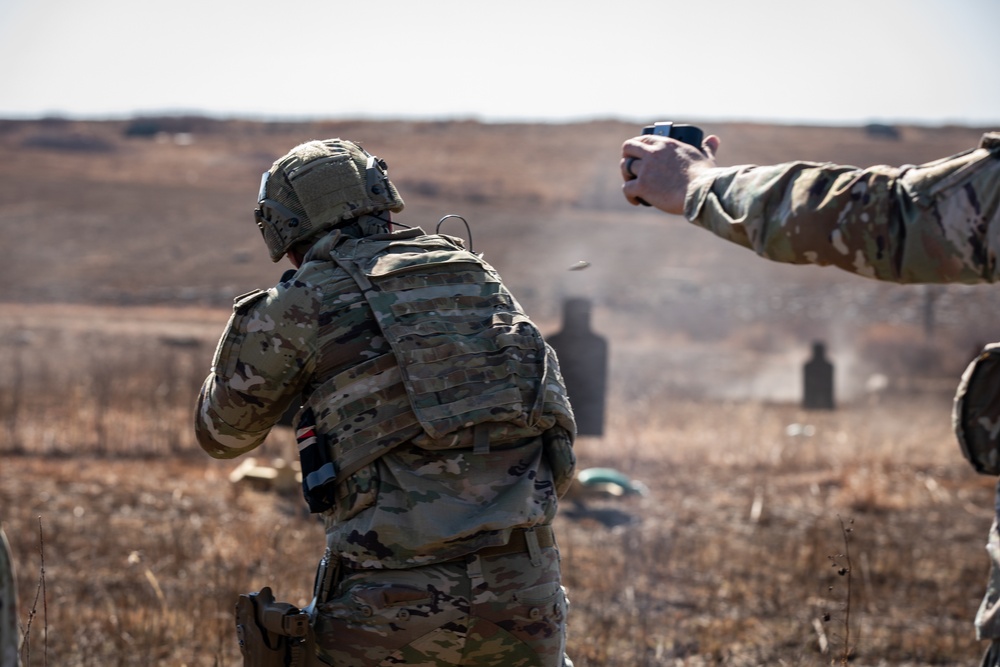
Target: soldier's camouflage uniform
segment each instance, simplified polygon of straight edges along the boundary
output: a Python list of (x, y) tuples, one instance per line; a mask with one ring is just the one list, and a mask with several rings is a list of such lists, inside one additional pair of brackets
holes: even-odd
[[(575, 429), (555, 357), (491, 268), (453, 239), (412, 230), (374, 235), (354, 222), (316, 242), (297, 272), (270, 289), (239, 297), (199, 399), (196, 427), (200, 444), (215, 458), (231, 458), (256, 448), (295, 398), (305, 395), (316, 420), (315, 428), (332, 454), (335, 476), (334, 505), (324, 511), (328, 553), (339, 573), (330, 590), (316, 601), (314, 624), (319, 660), (340, 666), (383, 665), (557, 665), (564, 664), (566, 597), (560, 582), (559, 555), (550, 531), (558, 496), (572, 474), (571, 445)], [(503, 398), (480, 388), (494, 379), (519, 375), (532, 379), (526, 395), (506, 389)], [(478, 334), (484, 327), (501, 338), (505, 352), (487, 355)], [(458, 409), (440, 410), (442, 402), (463, 406), (479, 417), (447, 421)], [(453, 334), (460, 340), (452, 345), (423, 343)], [(407, 301), (411, 287), (420, 295)]]
[(685, 200), (685, 216), (692, 222), (771, 260), (799, 264), (831, 265), (873, 279), (903, 283), (980, 283), (1000, 280), (997, 255), (1000, 250), (1000, 133), (985, 134), (980, 148), (924, 165), (901, 168), (878, 166), (866, 169), (828, 164), (797, 162), (774, 166), (743, 166), (714, 169), (693, 183)]
[[(685, 202), (685, 216), (693, 223), (771, 260), (797, 264), (831, 265), (873, 279), (903, 283), (992, 283), (1000, 279), (1000, 133), (986, 133), (977, 149), (920, 166), (859, 168), (847, 166), (801, 162), (770, 166), (742, 166), (712, 169), (691, 183)], [(992, 565), (988, 590), (975, 620), (978, 638), (993, 640), (982, 665), (1000, 665), (1000, 491), (998, 487), (997, 515), (990, 532), (987, 549)], [(992, 468), (996, 458), (1000, 404), (991, 398), (1000, 388), (990, 388), (990, 398), (975, 423), (955, 424), (963, 447), (980, 448), (972, 454)], [(1000, 377), (991, 369), (989, 379)]]

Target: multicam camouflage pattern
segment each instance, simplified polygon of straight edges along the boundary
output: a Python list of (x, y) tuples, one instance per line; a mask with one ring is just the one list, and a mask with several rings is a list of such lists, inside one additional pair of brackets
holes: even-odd
[[(485, 547), (505, 544), (512, 528), (548, 524), (555, 516), (558, 491), (549, 453), (553, 443), (569, 450), (573, 438), (571, 413), (553, 415), (548, 403), (536, 423), (488, 433), (488, 447), (477, 447), (475, 428), (463, 427), (438, 439), (430, 438), (413, 414), (390, 343), (354, 279), (338, 264), (320, 259), (319, 250), (351, 235), (349, 230), (333, 232), (319, 242), (296, 275), (265, 292), (254, 292), (237, 301), (228, 329), (220, 342), (213, 369), (200, 394), (196, 431), (202, 447), (215, 458), (233, 458), (258, 446), (294, 398), (302, 395), (357, 398), (364, 411), (346, 416), (314, 404), (320, 429), (336, 443), (340, 435), (369, 428), (378, 456), (352, 460), (347, 468), (338, 460), (337, 505), (324, 514), (329, 547), (344, 560), (365, 568), (405, 568), (459, 557)], [(372, 243), (397, 242), (411, 248), (424, 235), (418, 230), (370, 237)], [(338, 384), (355, 372), (368, 378), (350, 386)], [(548, 377), (550, 391), (563, 392), (558, 374)], [(374, 373), (372, 367), (389, 361), (386, 370)], [(447, 362), (441, 361), (439, 376), (449, 370)], [(485, 283), (479, 288), (488, 292), (497, 286)], [(480, 325), (490, 326), (493, 310)]]
[(405, 204), (389, 179), (385, 162), (371, 155), (354, 142), (338, 139), (316, 140), (299, 145), (274, 163), (268, 172), (263, 173), (255, 217), (273, 261), (277, 262), (294, 244), (315, 237), (343, 222), (364, 215), (386, 211), (401, 212)]
[(318, 657), (322, 663), (342, 667), (395, 664), (428, 667), (446, 665), (525, 667), (556, 667), (573, 664), (564, 656), (567, 600), (560, 583), (559, 554), (554, 547), (536, 553), (486, 557), (475, 556), (446, 563), (395, 571), (348, 570), (328, 601), (317, 605), (314, 626)]
[(880, 165), (869, 169), (803, 162), (764, 167), (746, 166), (712, 169), (693, 183), (686, 198), (685, 215), (689, 220), (726, 239), (754, 250), (763, 257), (786, 263), (830, 265), (873, 279), (903, 283), (980, 283), (1000, 280), (1000, 132), (984, 135), (980, 148), (917, 167), (894, 168)]
[[(317, 261), (332, 260), (350, 274), (364, 294), (392, 352), (363, 362), (327, 381), (310, 396), (308, 403), (316, 413), (319, 430), (329, 436), (342, 479), (404, 440), (426, 449), (472, 448), (480, 453), (490, 446), (536, 437), (558, 425), (569, 434), (576, 429), (555, 354), (490, 265), (464, 248), (460, 240), (411, 230), (380, 239), (344, 240), (332, 235), (315, 246), (307, 257)], [(572, 469), (553, 471), (561, 484), (572, 477)]]

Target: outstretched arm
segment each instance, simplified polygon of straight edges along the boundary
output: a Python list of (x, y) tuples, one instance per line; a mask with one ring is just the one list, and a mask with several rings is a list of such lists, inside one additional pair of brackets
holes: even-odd
[(917, 167), (898, 168), (879, 166), (863, 169), (847, 166), (801, 162), (766, 167), (746, 166), (702, 171), (689, 183), (684, 215), (692, 222), (774, 261), (830, 265), (874, 279), (903, 283), (975, 283), (1000, 281), (996, 260), (1000, 246), (1000, 133), (985, 136), (981, 148)]
[(645, 202), (671, 214), (684, 214), (691, 222), (770, 259), (786, 263), (830, 265), (873, 279), (903, 283), (975, 283), (1000, 281), (1000, 132), (985, 135), (979, 148), (917, 167), (878, 166), (865, 169), (828, 163), (796, 162), (770, 166), (716, 167), (715, 156), (720, 144), (718, 137), (706, 137), (701, 149), (662, 136), (644, 135), (623, 143), (621, 165), (624, 195), (633, 206)]

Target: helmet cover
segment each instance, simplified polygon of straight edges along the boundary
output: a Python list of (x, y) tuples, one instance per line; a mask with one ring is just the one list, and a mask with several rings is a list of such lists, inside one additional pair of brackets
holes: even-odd
[(354, 218), (387, 210), (398, 212), (403, 210), (404, 202), (389, 179), (385, 162), (370, 154), (354, 142), (334, 138), (303, 143), (275, 162), (262, 176), (255, 217), (273, 261), (277, 262), (296, 243), (307, 240)]
[(989, 345), (970, 363), (963, 376), (954, 401), (952, 417), (953, 427), (963, 454), (977, 472), (994, 476), (1000, 474), (1000, 342)]

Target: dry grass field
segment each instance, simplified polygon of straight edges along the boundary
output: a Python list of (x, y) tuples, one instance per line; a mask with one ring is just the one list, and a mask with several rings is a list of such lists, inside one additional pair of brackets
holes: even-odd
[[(323, 535), (298, 498), (233, 487), (227, 477), (235, 464), (208, 460), (192, 442), (190, 409), (234, 295), (275, 282), (283, 267), (271, 265), (250, 219), (259, 173), (299, 140), (337, 135), (357, 139), (385, 159), (408, 205), (399, 220), (431, 229), (446, 212), (466, 216), (475, 246), (498, 268), (545, 332), (558, 331), (562, 300), (581, 295), (594, 303), (594, 328), (610, 342), (611, 360), (606, 434), (579, 441), (581, 466), (613, 466), (650, 487), (649, 496), (566, 503), (556, 524), (571, 602), (569, 649), (577, 667), (667, 665), (828, 665), (920, 665), (973, 664), (982, 650), (971, 625), (986, 579), (985, 537), (991, 518), (995, 480), (975, 475), (962, 459), (949, 428), (951, 394), (968, 356), (983, 342), (1000, 339), (996, 290), (954, 286), (928, 288), (881, 285), (830, 270), (769, 264), (668, 216), (627, 206), (619, 193), (618, 146), (635, 128), (613, 121), (551, 126), (398, 122), (264, 123), (183, 118), (106, 122), (0, 122), (0, 275), (8, 289), (0, 300), (0, 517), (17, 561), (25, 662), (31, 665), (239, 665), (231, 615), (236, 596), (270, 584), (280, 598), (305, 604)], [(704, 128), (722, 136), (724, 164), (804, 158), (864, 164), (922, 162), (974, 145), (980, 129), (903, 127), (895, 140), (857, 129), (721, 124)], [(814, 340), (825, 340), (837, 370), (838, 410), (808, 411), (799, 408), (801, 367)], [(292, 434), (279, 428), (259, 453), (262, 458), (293, 456)], [(566, 271), (581, 258), (592, 265), (585, 271)]]

